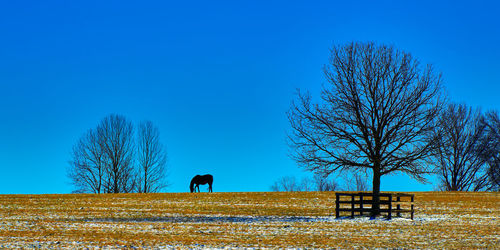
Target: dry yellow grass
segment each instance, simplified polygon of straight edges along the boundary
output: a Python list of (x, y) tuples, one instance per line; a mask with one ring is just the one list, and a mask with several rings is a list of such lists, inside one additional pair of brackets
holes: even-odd
[(385, 220), (353, 219), (334, 220), (335, 196), (333, 192), (295, 192), (291, 193), (191, 193), (93, 195), (81, 194), (53, 195), (0, 195), (0, 248), (23, 247), (66, 248), (80, 248), (102, 246), (117, 247), (144, 247), (148, 248), (165, 247), (218, 247), (259, 247), (268, 248), (283, 247), (346, 248), (359, 247), (410, 248), (500, 248), (500, 193), (423, 192), (415, 195), (415, 220), (401, 219)]

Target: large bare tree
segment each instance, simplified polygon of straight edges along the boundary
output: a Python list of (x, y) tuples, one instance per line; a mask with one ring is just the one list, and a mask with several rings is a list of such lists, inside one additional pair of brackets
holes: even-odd
[(101, 147), (106, 157), (106, 171), (107, 177), (104, 183), (104, 188), (107, 193), (125, 193), (132, 192), (136, 184), (133, 162), (134, 150), (134, 142), (133, 125), (123, 116), (113, 114), (106, 117), (101, 121), (96, 130), (97, 134), (100, 138)]
[(139, 192), (147, 193), (160, 191), (162, 188), (166, 187), (165, 176), (166, 178), (166, 153), (160, 141), (160, 136), (158, 128), (155, 127), (151, 121), (147, 121), (140, 123), (138, 134), (138, 151), (137, 156), (139, 171), (137, 188)]
[(380, 214), (379, 200), (381, 176), (397, 172), (403, 172), (420, 181), (425, 181), (424, 175), (432, 170), (424, 163), (432, 148), (432, 134), (435, 124), (435, 119), (442, 108), (440, 74), (435, 73), (431, 65), (422, 67), (412, 55), (389, 46), (366, 43), (351, 43), (343, 46), (333, 46), (329, 64), (323, 69), (329, 84), (323, 87), (320, 102), (314, 104), (310, 94), (298, 92), (298, 102), (293, 103), (288, 115), (292, 130), (289, 137), (293, 158), (306, 169), (327, 174), (338, 171), (363, 168), (373, 170), (373, 190), (375, 202), (371, 216)]
[(437, 137), (434, 157), (438, 175), (441, 178), (440, 189), (448, 191), (477, 191), (487, 189), (488, 185), (488, 179), (487, 162), (490, 157), (490, 139), (485, 137), (488, 136), (486, 123), (481, 122), (482, 116), (479, 110), (474, 110), (464, 104), (449, 104), (441, 115), (438, 127), (435, 132)]

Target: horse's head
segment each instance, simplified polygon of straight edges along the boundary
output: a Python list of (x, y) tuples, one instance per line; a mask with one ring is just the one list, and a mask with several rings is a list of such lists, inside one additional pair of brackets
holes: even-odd
[(192, 182), (190, 185), (190, 192), (193, 193), (194, 191), (194, 186)]

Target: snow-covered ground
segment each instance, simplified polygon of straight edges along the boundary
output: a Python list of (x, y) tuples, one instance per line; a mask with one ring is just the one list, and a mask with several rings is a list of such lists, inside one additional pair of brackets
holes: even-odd
[(383, 218), (372, 219), (365, 217), (335, 219), (333, 210), (334, 206), (333, 193), (312, 193), (247, 193), (195, 194), (117, 195), (78, 195), (0, 196), (0, 248), (93, 248), (97, 247), (116, 248), (241, 248), (268, 248), (285, 247), (330, 248), (334, 247), (347, 248), (361, 247), (376, 248), (500, 248), (500, 198), (498, 193), (416, 193), (415, 220), (407, 218), (394, 218), (390, 220)]

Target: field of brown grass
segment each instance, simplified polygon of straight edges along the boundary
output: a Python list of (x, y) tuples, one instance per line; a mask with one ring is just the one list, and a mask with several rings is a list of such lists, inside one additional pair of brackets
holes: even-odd
[(333, 192), (305, 192), (281, 193), (264, 193), (189, 193), (94, 195), (84, 194), (49, 195), (0, 195), (0, 248), (26, 247), (31, 248), (70, 248), (103, 247), (118, 248), (205, 248), (253, 247), (268, 248), (284, 247), (315, 248), (351, 248), (355, 247), (398, 248), (500, 248), (500, 193), (431, 192), (415, 193), (415, 219), (396, 218), (392, 220), (360, 218), (350, 219), (335, 219), (335, 196)]

